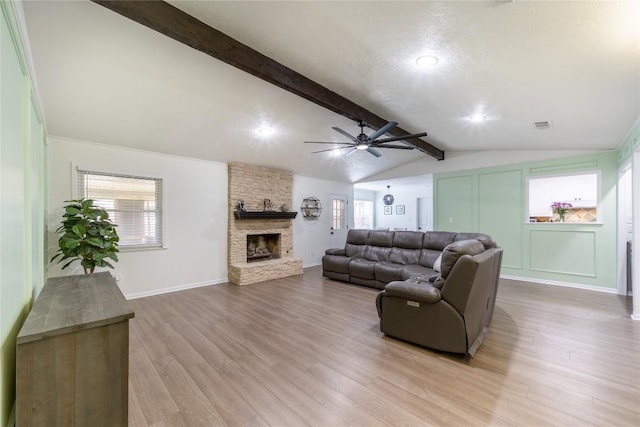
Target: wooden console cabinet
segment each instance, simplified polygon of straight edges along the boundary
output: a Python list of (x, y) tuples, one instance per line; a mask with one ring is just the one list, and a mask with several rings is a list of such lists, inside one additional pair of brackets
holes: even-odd
[(17, 337), (17, 384), (16, 419), (18, 427), (31, 426), (126, 426), (128, 422), (128, 378), (129, 320), (135, 316), (109, 272), (54, 278), (47, 281)]

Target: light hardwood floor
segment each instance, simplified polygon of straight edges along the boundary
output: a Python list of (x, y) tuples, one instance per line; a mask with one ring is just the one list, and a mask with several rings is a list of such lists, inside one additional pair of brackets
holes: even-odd
[(640, 426), (640, 323), (630, 320), (630, 298), (596, 292), (501, 280), (494, 317), (486, 339), (473, 359), (431, 351), (380, 334), (374, 300), (378, 291), (321, 278), (320, 267), (311, 267), (303, 275), (241, 287), (223, 284), (129, 301), (137, 316), (130, 322), (130, 426), (206, 426), (227, 425), (270, 426), (485, 425)]

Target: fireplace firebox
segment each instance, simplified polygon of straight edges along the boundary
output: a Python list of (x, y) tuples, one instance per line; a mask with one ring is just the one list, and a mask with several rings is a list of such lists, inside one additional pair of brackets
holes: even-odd
[(247, 262), (265, 261), (271, 259), (275, 259), (280, 258), (280, 234), (257, 234), (253, 235), (247, 235)]

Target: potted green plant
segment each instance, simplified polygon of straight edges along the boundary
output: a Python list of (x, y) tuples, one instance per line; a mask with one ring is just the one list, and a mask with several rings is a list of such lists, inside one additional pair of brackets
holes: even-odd
[(86, 275), (93, 273), (96, 266), (114, 268), (108, 259), (118, 262), (117, 256), (119, 237), (116, 230), (117, 225), (110, 220), (107, 211), (100, 207), (95, 205), (93, 199), (65, 200), (66, 205), (61, 226), (55, 232), (61, 236), (58, 241), (59, 247), (51, 262), (57, 259), (57, 263), (68, 261), (62, 266), (63, 270), (75, 261), (79, 259)]

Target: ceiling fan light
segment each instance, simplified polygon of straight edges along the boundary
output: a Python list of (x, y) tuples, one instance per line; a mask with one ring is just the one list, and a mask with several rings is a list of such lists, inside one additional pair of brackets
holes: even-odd
[(367, 144), (357, 144), (355, 147), (356, 149), (361, 150), (367, 150), (369, 148)]
[(469, 121), (473, 123), (481, 123), (485, 121), (486, 121), (487, 117), (484, 115), (480, 113), (477, 113), (469, 117)]
[(417, 58), (415, 62), (419, 67), (424, 68), (430, 68), (436, 66), (440, 60), (436, 57), (431, 55), (425, 55)]
[(256, 133), (261, 137), (268, 137), (273, 135), (274, 134), (274, 130), (272, 127), (268, 126), (264, 126), (257, 129)]

